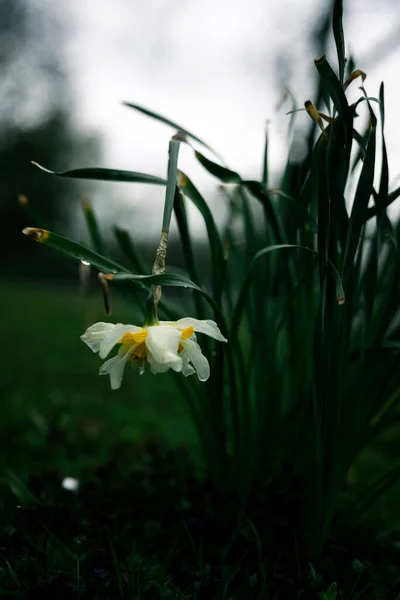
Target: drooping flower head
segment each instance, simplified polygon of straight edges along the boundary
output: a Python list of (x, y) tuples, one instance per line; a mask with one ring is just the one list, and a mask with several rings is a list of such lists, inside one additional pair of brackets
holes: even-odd
[(187, 316), (175, 322), (162, 321), (158, 324), (141, 327), (132, 325), (114, 324), (103, 322), (96, 323), (88, 328), (80, 338), (94, 352), (98, 352), (102, 359), (106, 358), (115, 345), (120, 345), (117, 355), (105, 362), (100, 369), (100, 374), (110, 374), (111, 389), (118, 389), (121, 384), (125, 367), (128, 362), (139, 367), (142, 374), (147, 362), (150, 366), (151, 370), (154, 374), (166, 372), (170, 369), (188, 376), (196, 372), (200, 381), (206, 381), (210, 375), (210, 368), (207, 358), (203, 355), (200, 347), (197, 343), (195, 332), (202, 333), (221, 342), (227, 342), (215, 322), (211, 320), (198, 320)]

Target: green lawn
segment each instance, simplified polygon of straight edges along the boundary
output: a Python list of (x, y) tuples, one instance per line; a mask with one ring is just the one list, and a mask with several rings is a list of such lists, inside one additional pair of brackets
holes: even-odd
[[(101, 293), (82, 296), (77, 287), (64, 289), (26, 282), (3, 284), (0, 297), (1, 325), (1, 339), (4, 352), (2, 361), (0, 421), (0, 445), (2, 463), (14, 467), (32, 469), (32, 461), (60, 468), (64, 463), (66, 469), (75, 471), (85, 464), (104, 460), (112, 448), (144, 438), (160, 437), (173, 444), (195, 444), (195, 434), (187, 413), (185, 403), (169, 374), (157, 376), (147, 373), (142, 376), (128, 367), (120, 391), (111, 391), (108, 377), (98, 377), (98, 370), (102, 361), (78, 339), (88, 325), (105, 319)], [(139, 318), (113, 290), (111, 322), (141, 322)]]

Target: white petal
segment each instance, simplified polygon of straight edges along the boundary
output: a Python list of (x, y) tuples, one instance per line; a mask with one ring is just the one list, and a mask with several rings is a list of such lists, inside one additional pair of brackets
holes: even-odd
[(196, 372), (194, 368), (189, 364), (190, 360), (189, 356), (185, 350), (183, 350), (180, 355), (182, 359), (182, 374), (186, 377), (191, 375)]
[(93, 352), (98, 352), (100, 347), (101, 342), (107, 334), (108, 334), (115, 328), (115, 324), (103, 322), (98, 322), (89, 327), (85, 332), (80, 338)]
[(194, 340), (189, 339), (187, 340), (182, 340), (181, 342), (184, 348), (184, 352), (188, 357), (194, 368), (197, 373), (198, 377), (200, 381), (205, 381), (209, 378), (210, 374), (210, 369), (209, 364), (207, 358), (203, 355), (200, 347)]
[(118, 342), (125, 333), (138, 333), (144, 329), (133, 325), (118, 324), (114, 326), (114, 329), (107, 333), (102, 341), (100, 345), (100, 350), (99, 354), (101, 358), (105, 358), (111, 350)]
[(121, 386), (124, 370), (130, 353), (126, 353), (122, 358), (118, 355), (110, 359), (103, 364), (100, 369), (99, 372), (100, 375), (105, 375), (110, 374), (110, 379), (111, 389), (116, 390)]
[[(147, 362), (149, 363), (151, 371), (154, 374), (164, 373), (168, 371), (171, 367), (169, 363), (163, 364), (156, 362), (150, 352), (148, 352), (147, 357)], [(174, 369), (172, 370), (177, 370), (179, 371), (182, 367), (182, 362), (180, 358), (180, 368)]]
[(173, 326), (180, 330), (182, 330), (189, 327), (193, 327), (194, 331), (205, 334), (217, 340), (217, 341), (226, 342), (228, 341), (222, 334), (220, 330), (215, 322), (211, 320), (200, 320), (189, 317), (179, 319)]
[(182, 368), (182, 360), (178, 354), (178, 349), (181, 337), (180, 331), (169, 326), (159, 326), (151, 326), (147, 328), (147, 336), (146, 340), (147, 354), (147, 359), (151, 367), (153, 372), (164, 372), (170, 368), (179, 372)]

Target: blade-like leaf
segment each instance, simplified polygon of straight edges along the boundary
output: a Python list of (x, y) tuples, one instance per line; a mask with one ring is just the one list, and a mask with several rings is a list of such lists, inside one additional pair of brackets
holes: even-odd
[[(393, 203), (398, 198), (400, 197), (400, 187), (388, 194), (386, 207)], [(370, 207), (367, 212), (367, 219), (369, 219), (377, 215), (378, 210), (378, 206), (376, 205), (371, 207)]]
[(129, 280), (147, 285), (153, 284), (156, 285), (189, 288), (194, 290), (202, 294), (216, 312), (221, 321), (223, 332), (227, 333), (227, 328), (222, 310), (212, 297), (199, 286), (188, 278), (180, 274), (168, 273), (157, 275), (141, 275), (124, 272), (117, 273), (113, 272), (105, 275), (107, 279), (116, 281), (125, 280)]
[(105, 275), (108, 280), (118, 281), (125, 280), (142, 281), (149, 285), (151, 284), (167, 286), (181, 287), (194, 289), (203, 293), (203, 290), (195, 283), (183, 275), (176, 273), (167, 273), (156, 275), (145, 275), (135, 274), (128, 272), (122, 272), (118, 273), (109, 273)]
[(167, 180), (166, 197), (164, 206), (164, 210), (162, 228), (164, 230), (169, 231), (170, 224), (173, 210), (176, 188), (177, 172), (178, 156), (179, 154), (180, 142), (174, 139), (171, 139), (169, 145), (168, 175)]
[(225, 183), (240, 183), (242, 179), (238, 173), (220, 165), (206, 158), (205, 156), (198, 152), (195, 152), (195, 156), (207, 171), (211, 174), (219, 179)]
[(166, 185), (166, 180), (158, 177), (137, 172), (103, 168), (84, 168), (61, 172), (54, 172), (32, 161), (32, 163), (43, 171), (50, 174), (68, 178), (73, 178), (95, 180), (121, 182), (128, 182), (145, 183), (159, 185)]
[(106, 255), (105, 247), (96, 216), (92, 206), (88, 199), (85, 196), (83, 199), (83, 210), (89, 232), (92, 243), (94, 248), (96, 252), (102, 255)]
[(208, 205), (203, 197), (185, 173), (178, 171), (178, 185), (183, 194), (190, 199), (202, 215), (207, 231), (210, 247), (212, 263), (212, 273), (214, 296), (219, 299), (221, 285), (221, 273), (223, 258), (223, 251), (221, 239), (212, 214)]
[(351, 148), (352, 134), (353, 129), (352, 124), (352, 114), (341, 84), (324, 55), (314, 61), (321, 78), (323, 85), (329, 94), (342, 121), (344, 132), (345, 142), (345, 146), (348, 152)]
[(363, 166), (357, 187), (349, 222), (349, 227), (344, 257), (344, 280), (346, 285), (353, 268), (353, 262), (357, 249), (362, 228), (367, 218), (368, 210), (368, 203), (373, 191), (373, 185), (375, 166), (376, 142), (376, 118), (369, 104), (372, 125)]
[[(179, 235), (182, 246), (189, 275), (197, 284), (199, 281), (199, 276), (190, 231), (187, 216), (184, 196), (180, 191), (178, 187), (175, 187), (174, 208), (175, 217), (178, 227)], [(199, 296), (195, 296), (194, 300), (195, 300), (196, 311), (201, 319), (205, 319), (204, 311), (204, 307)]]
[(186, 136), (199, 143), (209, 150), (217, 157), (221, 160), (223, 160), (214, 149), (201, 139), (186, 129), (182, 127), (175, 122), (161, 115), (143, 107), (139, 105), (127, 102), (123, 102), (123, 105), (138, 111), (175, 129)]
[(232, 316), (231, 335), (233, 339), (237, 339), (238, 330), (244, 309), (247, 302), (254, 273), (254, 268), (259, 259), (268, 254), (277, 250), (288, 249), (298, 249), (305, 250), (317, 256), (317, 253), (314, 249), (302, 246), (289, 244), (280, 244), (278, 245), (273, 245), (262, 249), (256, 254), (248, 268), (248, 272), (246, 278), (242, 287)]
[(115, 226), (114, 229), (115, 236), (120, 247), (122, 251), (136, 272), (144, 274), (146, 270), (137, 252), (134, 244), (128, 231)]
[(345, 67), (345, 48), (343, 26), (343, 0), (335, 0), (334, 4), (333, 13), (333, 18), (332, 23), (334, 36), (338, 59), (339, 73), (339, 81), (343, 86)]
[[(52, 248), (74, 259), (86, 262), (93, 266), (101, 272), (129, 272), (126, 268), (112, 260), (103, 256), (83, 245), (77, 243), (67, 238), (54, 233), (50, 231), (38, 228), (28, 227), (23, 230), (23, 233), (31, 239), (44, 245)], [(144, 285), (138, 282), (142, 288)]]
[(264, 151), (263, 162), (262, 178), (262, 182), (265, 188), (268, 186), (269, 173), (268, 164), (268, 145), (269, 140), (268, 131), (268, 124), (267, 122), (265, 133)]

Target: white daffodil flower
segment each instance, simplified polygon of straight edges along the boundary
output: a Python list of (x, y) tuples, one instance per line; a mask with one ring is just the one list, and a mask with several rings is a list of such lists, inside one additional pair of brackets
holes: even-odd
[(188, 317), (174, 322), (162, 321), (157, 325), (141, 327), (129, 325), (99, 322), (89, 327), (80, 339), (94, 352), (98, 352), (101, 359), (105, 359), (115, 345), (119, 345), (118, 354), (104, 363), (101, 367), (99, 373), (110, 375), (111, 388), (116, 390), (120, 387), (125, 367), (128, 362), (139, 367), (143, 374), (146, 361), (150, 366), (151, 370), (154, 374), (166, 372), (170, 369), (188, 376), (196, 372), (200, 381), (206, 381), (210, 375), (210, 368), (207, 358), (203, 355), (200, 347), (197, 343), (195, 332), (202, 333), (218, 341), (227, 342), (215, 322), (211, 320), (199, 320)]

